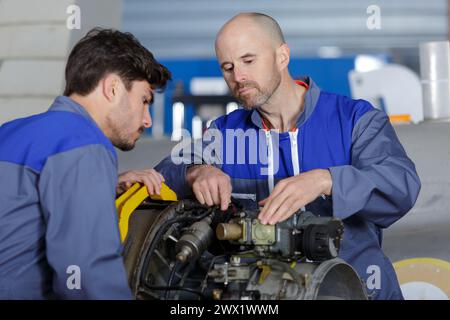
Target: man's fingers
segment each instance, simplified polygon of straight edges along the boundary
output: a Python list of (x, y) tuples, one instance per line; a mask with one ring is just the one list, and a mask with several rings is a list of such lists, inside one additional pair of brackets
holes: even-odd
[[(194, 168), (189, 171), (191, 175), (189, 184), (192, 186), (192, 189), (201, 203), (201, 198), (209, 206), (220, 205), (221, 209), (226, 210), (231, 199), (231, 184), (230, 177), (224, 174), (223, 172), (216, 168), (208, 165), (201, 165)], [(199, 195), (201, 192), (201, 197), (196, 195)]]
[(281, 193), (267, 204), (264, 207), (265, 211), (261, 221), (262, 221), (263, 224), (266, 224), (272, 221), (272, 217), (278, 209), (284, 205), (284, 203), (288, 197), (285, 193)]
[[(260, 201), (260, 205), (263, 205), (263, 208), (258, 216), (261, 221), (264, 221), (264, 223), (267, 223), (269, 218), (280, 205), (279, 201), (280, 202), (284, 201), (288, 197), (291, 192), (288, 190), (289, 184), (289, 178), (279, 181), (269, 196), (265, 199)], [(273, 204), (274, 201), (277, 204)]]
[(304, 200), (296, 200), (289, 205), (286, 207), (288, 207), (283, 214), (279, 217), (278, 222), (280, 222), (284, 221), (290, 217), (294, 214), (302, 207), (306, 204)]
[(223, 186), (219, 186), (220, 198), (220, 202), (221, 210), (224, 211), (227, 209), (231, 200), (231, 184), (230, 184)]
[(285, 217), (289, 217), (291, 215), (292, 207), (292, 202), (287, 200), (282, 202), (269, 219), (268, 223), (272, 225), (276, 223), (281, 222)]
[(143, 170), (144, 173), (150, 175), (157, 177), (157, 179), (161, 181), (161, 182), (165, 181), (165, 180), (162, 174), (157, 171), (154, 169), (146, 169), (148, 170)]
[(202, 193), (200, 189), (199, 184), (194, 183), (192, 187), (193, 192), (197, 199), (201, 204), (205, 204), (206, 203)]
[(274, 198), (278, 197), (279, 194), (283, 193), (287, 184), (284, 180), (280, 180), (275, 186), (270, 195), (270, 197), (274, 199)]
[(269, 197), (270, 198), (267, 198), (265, 203), (258, 216), (258, 217), (263, 224), (265, 224), (267, 219), (266, 218), (271, 207), (271, 202), (272, 204), (273, 199)]
[(209, 206), (213, 206), (214, 204), (212, 197), (210, 193), (208, 184), (206, 180), (199, 182), (195, 182), (192, 187), (193, 190), (197, 197), (197, 201), (198, 199), (201, 204), (206, 204)]
[(149, 195), (155, 194), (157, 190), (156, 189), (154, 184), (152, 180), (149, 176), (141, 176), (141, 181), (147, 188)]
[(278, 220), (278, 222), (282, 222), (286, 220), (294, 214), (297, 210), (296, 208), (291, 206)]
[(276, 198), (271, 194), (268, 198), (265, 199), (264, 205), (258, 217), (264, 223), (268, 222), (267, 221), (267, 217), (271, 215), (270, 214), (269, 212), (273, 209), (273, 202), (274, 202)]
[(258, 217), (262, 222), (267, 210), (271, 200), (270, 196), (265, 199), (259, 202), (264, 204), (262, 204), (263, 208), (260, 211)]
[(142, 175), (141, 178), (144, 184), (146, 185), (149, 192), (149, 194), (158, 194), (159, 196), (161, 189), (161, 182), (158, 177), (152, 174), (147, 174), (149, 175)]
[(217, 181), (215, 180), (210, 180), (209, 182), (208, 180), (208, 185), (207, 187), (210, 193), (214, 205), (220, 204), (219, 193), (219, 185)]
[(203, 188), (202, 190), (202, 194), (204, 198), (207, 205), (209, 206), (213, 206), (214, 204), (214, 202), (209, 189), (207, 188)]
[(205, 198), (204, 198), (202, 193), (198, 191), (195, 194), (198, 201), (203, 205), (206, 203)]
[(284, 189), (285, 184), (281, 181), (275, 187), (272, 191), (272, 193), (265, 199), (260, 201), (261, 205), (263, 205), (263, 209), (260, 211), (259, 218), (261, 221), (266, 220), (265, 218), (269, 209), (271, 206), (272, 201), (274, 201), (281, 193)]
[(154, 188), (155, 188), (155, 192), (159, 195), (161, 194), (161, 185), (162, 181), (158, 178), (155, 176), (151, 177), (150, 180), (152, 180)]
[(156, 193), (160, 195), (161, 185), (165, 180), (162, 174), (153, 169), (145, 169), (147, 170), (130, 171), (123, 173), (119, 175), (118, 184), (119, 185), (123, 186), (123, 188), (129, 189), (132, 185), (136, 183), (140, 183), (144, 184), (147, 188), (149, 194), (154, 194)]
[(163, 176), (154, 170), (153, 170), (151, 174), (159, 183), (160, 184), (164, 181)]
[(263, 206), (267, 203), (268, 199), (269, 198), (264, 198), (266, 199), (261, 200), (258, 202), (259, 206)]

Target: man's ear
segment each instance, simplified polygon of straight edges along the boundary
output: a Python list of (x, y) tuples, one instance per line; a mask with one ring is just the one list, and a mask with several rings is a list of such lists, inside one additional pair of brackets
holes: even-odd
[(284, 69), (289, 65), (290, 57), (290, 49), (286, 43), (283, 43), (277, 50), (276, 52), (277, 56), (277, 62), (280, 71)]
[(114, 102), (118, 98), (119, 88), (121, 84), (121, 80), (119, 76), (113, 73), (111, 73), (107, 75), (100, 81), (102, 88), (102, 92), (105, 98), (110, 102)]

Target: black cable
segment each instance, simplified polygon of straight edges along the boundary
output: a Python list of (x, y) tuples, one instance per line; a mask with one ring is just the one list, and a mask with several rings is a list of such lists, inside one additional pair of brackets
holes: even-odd
[[(180, 265), (180, 262), (177, 260), (173, 266), (171, 271), (169, 277), (167, 284), (167, 287), (171, 287), (176, 271)], [(164, 297), (165, 300), (168, 300), (169, 296), (169, 294), (170, 290), (166, 290)]]
[(195, 294), (202, 298), (202, 299), (206, 299), (205, 295), (197, 290), (185, 287), (173, 286), (169, 287), (165, 286), (154, 286), (144, 285), (144, 287), (140, 289), (142, 291), (146, 293), (147, 293), (146, 290), (142, 290), (142, 289), (146, 289), (151, 291), (154, 290), (159, 290), (178, 291), (184, 291)]

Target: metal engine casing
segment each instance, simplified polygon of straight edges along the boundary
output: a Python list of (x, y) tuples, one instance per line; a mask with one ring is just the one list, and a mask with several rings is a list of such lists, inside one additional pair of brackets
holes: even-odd
[(340, 221), (331, 217), (318, 217), (310, 212), (299, 212), (289, 219), (274, 226), (260, 224), (257, 218), (258, 212), (247, 211), (236, 207), (231, 207), (224, 213), (215, 208), (208, 208), (192, 200), (183, 200), (167, 206), (153, 203), (142, 205), (130, 222), (129, 235), (125, 243), (125, 264), (132, 289), (138, 299), (251, 299), (259, 300), (290, 299), (298, 300), (309, 299), (367, 299), (363, 284), (353, 268), (337, 257), (343, 233), (343, 225)]

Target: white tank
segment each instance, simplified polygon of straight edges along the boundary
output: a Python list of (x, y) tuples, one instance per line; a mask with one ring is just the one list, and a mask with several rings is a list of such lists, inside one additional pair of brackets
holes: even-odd
[(437, 42), (428, 42), (420, 44), (419, 54), (420, 56), (420, 68), (423, 96), (424, 118), (427, 120), (450, 121), (450, 115), (450, 45), (449, 41), (439, 41)]

